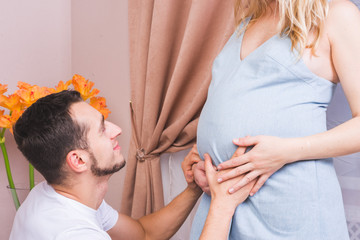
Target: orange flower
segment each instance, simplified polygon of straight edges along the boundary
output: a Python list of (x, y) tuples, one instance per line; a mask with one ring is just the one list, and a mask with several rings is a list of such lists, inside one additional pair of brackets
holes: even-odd
[(1, 106), (10, 110), (11, 111), (18, 110), (20, 111), (23, 107), (23, 106), (20, 101), (20, 97), (16, 94), (13, 94), (9, 96), (0, 95), (0, 106)]
[(105, 107), (107, 107), (106, 103), (106, 99), (103, 97), (92, 97), (90, 100), (90, 105), (99, 111), (104, 117), (106, 119), (111, 111), (108, 111), (110, 110)]
[(67, 90), (71, 82), (74, 86), (75, 90), (79, 91), (83, 100), (85, 101), (90, 98), (90, 105), (96, 109), (107, 118), (110, 112), (106, 105), (106, 99), (102, 97), (93, 97), (100, 92), (98, 89), (93, 89), (94, 83), (87, 80), (83, 77), (79, 75), (74, 75), (73, 78), (65, 83), (61, 80), (55, 88), (40, 87), (36, 85), (31, 85), (27, 83), (18, 81), (18, 90), (14, 94), (7, 96), (2, 95), (7, 91), (7, 85), (0, 84), (0, 106), (6, 108), (10, 110), (10, 115), (4, 115), (5, 110), (0, 110), (0, 127), (5, 128), (9, 128), (12, 133), (12, 127), (27, 107), (31, 105), (39, 99), (52, 93), (59, 92), (63, 90)]
[(0, 127), (3, 128), (9, 128), (10, 131), (13, 135), (13, 131), (12, 127), (16, 122), (22, 114), (25, 111), (21, 110), (23, 111), (18, 110), (14, 110), (11, 115), (3, 115), (4, 111), (0, 111), (1, 112), (0, 121)]
[[(11, 119), (11, 123), (13, 126), (16, 122), (21, 116), (24, 112), (26, 110), (14, 110), (13, 112), (12, 110)], [(12, 133), (12, 128), (10, 130)]]
[(93, 88), (94, 83), (87, 80), (83, 77), (80, 75), (75, 74), (72, 79), (72, 83), (74, 87), (74, 89), (80, 93), (83, 100), (85, 101), (89, 98), (93, 97), (99, 93), (100, 92), (98, 89), (94, 89), (91, 91), (92, 86)]
[(21, 99), (21, 102), (27, 107), (31, 105), (38, 100), (38, 99), (43, 97), (52, 93), (51, 89), (50, 89), (46, 87), (40, 87), (36, 85), (33, 86), (29, 85), (25, 86), (24, 88), (20, 88), (19, 83), (18, 86), (20, 89), (15, 92)]
[(4, 110), (0, 110), (0, 127), (3, 128), (11, 128), (12, 124), (11, 126), (11, 117), (8, 115), (4, 115)]
[(30, 89), (32, 86), (30, 84), (23, 82), (19, 81), (17, 85), (18, 88), (21, 89)]
[(55, 88), (55, 91), (53, 92), (60, 92), (64, 90), (67, 90), (69, 85), (72, 83), (72, 80), (69, 80), (65, 83), (62, 81), (61, 80)]
[(7, 90), (7, 85), (6, 84), (2, 85), (4, 84), (0, 84), (0, 94), (2, 94), (6, 92)]

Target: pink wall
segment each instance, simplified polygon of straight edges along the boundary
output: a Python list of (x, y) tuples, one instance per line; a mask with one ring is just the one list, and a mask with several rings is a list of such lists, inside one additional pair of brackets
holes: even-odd
[[(107, 0), (100, 1), (92, 0), (79, 0), (75, 1), (65, 0), (44, 0), (24, 1), (16, 0), (14, 1), (1, 1), (0, 9), (0, 83), (8, 84), (9, 92), (15, 92), (17, 81), (23, 81), (33, 84), (52, 87), (56, 85), (59, 80), (69, 80), (73, 74), (78, 73), (95, 82), (95, 86), (101, 91), (100, 95), (106, 97), (110, 109), (113, 113), (109, 116), (109, 120), (123, 127), (123, 134), (119, 141), (126, 157), (130, 133), (130, 124), (128, 108), (129, 94), (128, 49), (127, 16), (127, 1)], [(0, 161), (0, 224), (3, 228), (0, 232), (0, 239), (8, 239), (15, 211), (10, 194), (6, 188), (7, 182), (2, 155)], [(5, 137), (15, 183), (27, 182), (27, 167), (26, 160), (16, 148), (12, 135), (8, 133)], [(106, 200), (117, 209), (119, 209), (125, 169), (112, 177)], [(36, 173), (36, 181), (41, 181), (42, 177)]]
[[(119, 143), (122, 148), (124, 156), (127, 157), (127, 153), (131, 131), (129, 105), (130, 95), (129, 68), (128, 37), (127, 0), (77, 0), (72, 2), (72, 57), (72, 72), (80, 74), (89, 78), (95, 82), (95, 86), (101, 91), (99, 95), (106, 97), (108, 106), (112, 112), (109, 116), (108, 120), (115, 123), (121, 127), (123, 132), (119, 139)], [(125, 176), (125, 168), (110, 178), (109, 190), (105, 198), (110, 205), (119, 210), (124, 176)]]

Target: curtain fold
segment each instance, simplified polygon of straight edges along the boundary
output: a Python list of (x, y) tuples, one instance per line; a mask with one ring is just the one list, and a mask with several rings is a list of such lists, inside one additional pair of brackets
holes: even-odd
[(127, 164), (127, 170), (123, 194), (121, 212), (136, 218), (140, 217), (160, 209), (164, 206), (160, 165), (160, 154), (164, 152), (176, 152), (190, 147), (196, 141), (196, 128), (201, 109), (206, 99), (207, 91), (211, 77), (211, 66), (214, 59), (234, 30), (233, 21), (233, 1), (209, 0), (130, 0), (129, 5), (130, 71), (131, 85), (131, 102), (130, 107), (132, 119), (132, 135)]

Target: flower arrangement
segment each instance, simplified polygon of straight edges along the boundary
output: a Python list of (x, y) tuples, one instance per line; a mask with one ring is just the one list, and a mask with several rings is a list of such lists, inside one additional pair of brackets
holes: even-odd
[[(106, 103), (106, 99), (103, 97), (95, 97), (100, 92), (97, 88), (92, 89), (94, 84), (80, 75), (75, 74), (72, 79), (66, 82), (60, 81), (55, 88), (41, 87), (22, 82), (18, 82), (17, 87), (19, 88), (14, 93), (7, 96), (3, 94), (7, 92), (7, 85), (0, 84), (0, 106), (4, 108), (0, 110), (0, 145), (4, 160), (9, 185), (16, 210), (20, 205), (19, 199), (17, 194), (10, 167), (10, 164), (5, 144), (5, 139), (4, 135), (7, 128), (12, 133), (12, 127), (25, 110), (40, 98), (41, 98), (52, 93), (60, 92), (68, 89), (72, 83), (74, 89), (80, 93), (83, 100), (85, 101), (89, 99), (89, 104), (103, 114), (105, 119), (107, 118), (110, 112), (107, 108)], [(34, 167), (29, 163), (29, 187), (31, 190), (34, 186)], [(10, 111), (5, 115), (5, 110)]]

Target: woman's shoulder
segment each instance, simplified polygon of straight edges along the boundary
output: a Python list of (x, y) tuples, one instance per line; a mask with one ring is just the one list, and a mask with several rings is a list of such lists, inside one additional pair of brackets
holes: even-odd
[(355, 17), (355, 18), (360, 16), (360, 12), (359, 9), (352, 1), (348, 0), (331, 0), (329, 4), (329, 7), (328, 20), (334, 20), (340, 22), (343, 20), (351, 19)]
[(351, 31), (360, 31), (360, 12), (358, 7), (354, 3), (349, 0), (332, 0), (329, 5), (329, 10), (327, 19), (325, 22), (325, 27), (327, 34), (328, 32), (329, 37), (337, 35), (345, 30), (351, 29)]

